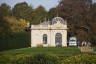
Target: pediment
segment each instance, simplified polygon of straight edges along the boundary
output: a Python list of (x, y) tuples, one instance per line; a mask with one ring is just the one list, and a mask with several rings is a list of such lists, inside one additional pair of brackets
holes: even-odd
[(58, 29), (63, 29), (67, 28), (67, 25), (62, 24), (60, 21), (58, 21), (50, 27)]

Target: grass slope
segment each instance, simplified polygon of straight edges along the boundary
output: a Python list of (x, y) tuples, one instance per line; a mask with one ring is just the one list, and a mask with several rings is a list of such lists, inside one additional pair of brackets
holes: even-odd
[(42, 47), (44, 48), (40, 47), (36, 47), (38, 48), (27, 48), (17, 49), (6, 51), (0, 52), (0, 54), (9, 54), (13, 55), (22, 54), (60, 54), (69, 55), (73, 55), (80, 54), (81, 53), (79, 48), (75, 47), (59, 47), (61, 48), (53, 47)]

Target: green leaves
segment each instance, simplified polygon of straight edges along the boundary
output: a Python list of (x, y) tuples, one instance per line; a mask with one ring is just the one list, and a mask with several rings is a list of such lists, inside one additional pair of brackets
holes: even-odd
[[(95, 21), (96, 15), (96, 10), (95, 12), (96, 8), (96, 2), (95, 4), (91, 4), (93, 3), (89, 0), (61, 0), (59, 4), (59, 8), (60, 16), (67, 20), (69, 30), (68, 31), (68, 37), (72, 36), (76, 36), (77, 37), (79, 41), (91, 41), (89, 42), (95, 41), (96, 43), (96, 38), (94, 36), (96, 36), (96, 35), (95, 35), (96, 31), (94, 31), (95, 29), (93, 28), (96, 28), (95, 23), (96, 25), (96, 19)], [(87, 26), (87, 28), (86, 27), (81, 28), (83, 27), (81, 26)], [(88, 27), (88, 30), (85, 31), (85, 28), (86, 30)]]
[(24, 2), (16, 4), (12, 10), (13, 14), (13, 16), (14, 16), (18, 19), (24, 19), (31, 22), (32, 20), (32, 16), (33, 8), (26, 3), (27, 2)]
[(45, 19), (47, 16), (47, 12), (43, 6), (39, 6), (38, 8), (34, 9), (33, 15), (32, 24), (39, 24), (40, 22), (41, 20), (41, 22), (45, 21)]
[(96, 64), (96, 54), (88, 53), (85, 53), (81, 54), (73, 56), (69, 56), (65, 58), (65, 55), (62, 55), (62, 60), (61, 57), (57, 56), (59, 55), (51, 54), (37, 54), (33, 55), (29, 54), (19, 54), (14, 56), (12, 55), (6, 54), (8, 55), (1, 55), (0, 58), (0, 63), (5, 64), (9, 64), (7, 63), (12, 64)]

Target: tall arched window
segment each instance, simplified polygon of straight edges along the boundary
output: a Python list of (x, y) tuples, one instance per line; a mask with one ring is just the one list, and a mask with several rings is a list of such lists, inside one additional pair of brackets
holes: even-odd
[(43, 44), (47, 44), (47, 34), (43, 34)]
[(56, 46), (62, 46), (62, 34), (60, 33), (56, 33), (55, 38), (55, 42)]

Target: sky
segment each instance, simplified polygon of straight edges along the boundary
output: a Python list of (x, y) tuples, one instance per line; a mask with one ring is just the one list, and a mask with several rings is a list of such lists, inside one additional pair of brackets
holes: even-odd
[[(55, 6), (58, 5), (58, 1), (60, 0), (0, 0), (0, 4), (5, 3), (6, 3), (12, 7), (17, 3), (24, 2), (26, 2), (34, 8), (36, 8), (40, 5), (44, 6), (46, 10), (48, 10), (53, 7), (57, 7)], [(96, 2), (96, 0), (93, 0), (93, 2)]]
[(57, 7), (55, 6), (58, 5), (58, 0), (0, 0), (0, 4), (5, 3), (6, 3), (12, 7), (17, 3), (24, 2), (26, 2), (34, 8), (36, 8), (40, 5), (44, 6), (46, 10), (48, 10), (53, 7)]

